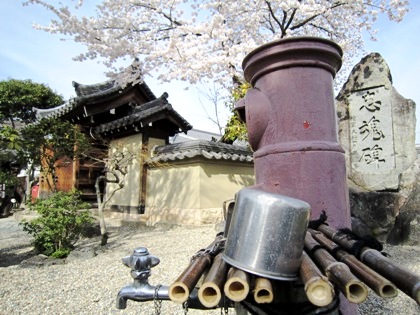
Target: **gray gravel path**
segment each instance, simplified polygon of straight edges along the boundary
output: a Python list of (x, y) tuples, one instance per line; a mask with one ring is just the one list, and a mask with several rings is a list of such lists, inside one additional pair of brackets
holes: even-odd
[[(128, 301), (127, 309), (123, 310), (116, 309), (115, 304), (117, 294), (122, 287), (132, 282), (129, 269), (121, 263), (121, 258), (131, 254), (134, 248), (141, 246), (147, 247), (150, 253), (157, 256), (161, 259), (161, 263), (152, 270), (152, 275), (149, 280), (152, 285), (159, 284), (169, 285), (188, 264), (190, 258), (197, 250), (210, 244), (216, 233), (214, 227), (207, 226), (203, 227), (177, 228), (168, 231), (158, 230), (135, 230), (126, 228), (112, 229), (108, 244), (103, 249), (99, 245), (99, 239), (92, 239), (80, 246), (94, 247), (98, 255), (90, 259), (78, 259), (62, 264), (40, 267), (22, 268), (20, 255), (26, 260), (34, 254), (29, 244), (30, 240), (19, 228), (12, 218), (0, 219), (0, 315), (7, 314), (107, 314), (154, 314), (154, 306), (153, 302), (140, 303)], [(180, 305), (164, 301), (162, 305), (162, 314), (185, 314)], [(189, 314), (220, 314), (219, 310), (207, 311), (189, 310)]]
[[(123, 286), (131, 282), (128, 268), (121, 263), (121, 258), (131, 254), (134, 248), (141, 246), (147, 247), (150, 253), (161, 258), (161, 263), (152, 270), (152, 275), (149, 280), (152, 285), (159, 284), (170, 285), (187, 266), (190, 258), (196, 251), (210, 244), (214, 239), (216, 232), (214, 226), (191, 227), (175, 227), (169, 230), (157, 229), (131, 229), (125, 228), (113, 229), (107, 246), (100, 248), (98, 239), (91, 239), (80, 243), (80, 247), (94, 248), (98, 255), (89, 259), (76, 259), (63, 264), (31, 268), (23, 267), (22, 261), (34, 256), (30, 243), (30, 239), (20, 228), (13, 218), (0, 219), (0, 315), (9, 314), (154, 314), (154, 302), (140, 303), (129, 301), (126, 310), (117, 310), (115, 306), (116, 295)], [(370, 293), (368, 301), (360, 305), (360, 313), (364, 315), (379, 314), (383, 315), (400, 314), (409, 315), (420, 314), (420, 308), (415, 302), (400, 292), (397, 298), (385, 301), (377, 298), (374, 293)], [(420, 274), (419, 247), (408, 246), (388, 247), (385, 249), (392, 255), (392, 259)], [(185, 314), (180, 305), (164, 301), (162, 305), (162, 314)], [(188, 314), (206, 314), (211, 315), (220, 314), (220, 310), (201, 311), (189, 310)], [(234, 313), (231, 309), (230, 314)]]

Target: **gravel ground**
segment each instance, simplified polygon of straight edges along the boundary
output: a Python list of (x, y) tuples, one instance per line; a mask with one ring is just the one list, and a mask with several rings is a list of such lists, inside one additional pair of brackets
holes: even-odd
[[(14, 218), (2, 218), (0, 222), (0, 315), (9, 314), (155, 314), (154, 302), (145, 302), (141, 303), (129, 301), (126, 310), (116, 310), (115, 303), (117, 294), (122, 287), (132, 281), (128, 268), (121, 263), (121, 258), (131, 254), (134, 248), (141, 246), (147, 247), (150, 253), (161, 258), (160, 264), (152, 269), (152, 275), (148, 281), (153, 285), (159, 284), (170, 285), (187, 266), (192, 255), (198, 250), (208, 245), (214, 240), (216, 233), (215, 226), (189, 227), (174, 227), (168, 230), (162, 229), (132, 229), (126, 228), (112, 229), (108, 245), (101, 248), (98, 239), (91, 239), (81, 242), (79, 247), (94, 248), (97, 254), (94, 258), (73, 260), (60, 264), (37, 267), (26, 267), (22, 261), (34, 259), (34, 253), (30, 245), (30, 238), (23, 233)], [(397, 298), (387, 300), (379, 299), (371, 292), (367, 301), (360, 305), (360, 314), (372, 315), (377, 314), (383, 315), (400, 313), (405, 315), (420, 314), (420, 308), (414, 301), (401, 292)], [(395, 261), (420, 275), (419, 247), (407, 246), (387, 247), (386, 250)], [(185, 314), (180, 305), (165, 300), (162, 304), (161, 314)], [(188, 314), (220, 314), (220, 310), (201, 311), (190, 309)], [(230, 310), (231, 315), (235, 312)]]

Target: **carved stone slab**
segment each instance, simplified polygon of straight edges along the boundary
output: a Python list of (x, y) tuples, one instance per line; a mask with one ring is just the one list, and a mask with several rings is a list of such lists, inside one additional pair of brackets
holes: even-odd
[(363, 191), (381, 191), (388, 190), (395, 191), (400, 188), (401, 174), (410, 167), (417, 157), (415, 149), (415, 103), (401, 96), (392, 85), (392, 80), (390, 70), (384, 59), (378, 53), (372, 53), (364, 58), (355, 66), (346, 83), (336, 99), (337, 111), (339, 122), (339, 139), (346, 152), (346, 162), (348, 177), (352, 183)]
[(364, 90), (351, 93), (349, 97), (350, 109), (350, 116), (351, 166), (357, 172), (369, 174), (387, 174), (395, 168), (395, 154), (392, 124), (392, 114), (390, 98), (390, 91), (382, 87)]

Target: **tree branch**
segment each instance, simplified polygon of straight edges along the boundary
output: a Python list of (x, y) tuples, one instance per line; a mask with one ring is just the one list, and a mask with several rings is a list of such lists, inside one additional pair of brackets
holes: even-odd
[[(171, 25), (174, 24), (177, 26), (182, 26), (183, 24), (183, 23), (172, 18), (172, 13), (168, 14), (162, 11), (160, 11), (155, 7), (154, 7), (149, 4), (138, 3), (132, 5), (140, 7), (154, 11), (158, 13), (168, 20), (171, 24)], [(169, 10), (172, 11), (172, 8)]]
[(283, 20), (281, 23), (278, 19), (275, 14), (271, 5), (270, 1), (265, 1), (268, 7), (268, 10), (271, 16), (281, 29), (281, 37), (283, 37), (286, 33), (286, 29), (284, 28), (284, 24), (287, 18), (287, 12), (283, 10)]
[(287, 23), (284, 28), (286, 30), (288, 29), (294, 18), (297, 10), (296, 8), (294, 9), (293, 9), (292, 13)]
[(290, 30), (295, 30), (307, 24), (316, 18), (323, 15), (326, 12), (330, 10), (332, 10), (340, 6), (344, 5), (345, 4), (341, 2), (337, 2), (332, 5), (332, 6), (321, 12), (312, 16), (297, 24), (291, 27), (290, 26)]

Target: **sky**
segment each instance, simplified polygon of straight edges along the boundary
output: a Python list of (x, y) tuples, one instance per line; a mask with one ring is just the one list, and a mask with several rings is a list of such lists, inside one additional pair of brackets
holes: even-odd
[[(96, 61), (77, 62), (72, 60), (75, 55), (84, 51), (84, 47), (71, 41), (60, 41), (60, 35), (54, 35), (41, 31), (32, 28), (33, 23), (47, 24), (52, 16), (39, 6), (22, 6), (22, 0), (0, 0), (0, 80), (15, 79), (30, 79), (37, 83), (44, 83), (67, 100), (75, 95), (72, 80), (84, 84), (93, 84), (108, 80), (104, 73), (108, 70)], [(420, 1), (411, 0), (411, 10), (401, 23), (390, 22), (386, 17), (380, 18), (376, 26), (379, 30), (376, 43), (366, 39), (366, 52), (379, 52), (383, 56), (390, 68), (394, 86), (401, 95), (412, 100), (417, 103), (416, 115), (418, 122), (416, 128), (416, 143), (420, 143), (420, 87), (419, 83), (420, 69)], [(191, 86), (183, 82), (174, 82), (162, 84), (151, 78), (145, 78), (146, 83), (158, 97), (166, 91), (169, 95), (169, 101), (180, 114), (197, 129), (213, 132), (218, 132), (217, 127), (208, 119), (203, 107), (204, 105), (211, 114), (213, 106), (199, 90), (212, 88), (208, 86)], [(221, 108), (221, 115), (226, 120), (229, 114), (226, 109)]]

